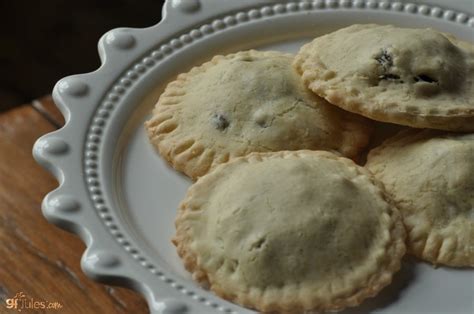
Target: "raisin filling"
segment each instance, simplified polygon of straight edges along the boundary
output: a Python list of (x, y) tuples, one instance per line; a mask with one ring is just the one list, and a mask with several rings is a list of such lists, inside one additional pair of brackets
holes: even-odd
[[(378, 79), (388, 81), (400, 83), (405, 83), (401, 79), (399, 75), (391, 73), (387, 73), (394, 64), (392, 55), (385, 49), (382, 49), (380, 54), (379, 55), (375, 57), (375, 59), (380, 65), (381, 66), (384, 74), (378, 76)], [(378, 86), (378, 81), (377, 84)]]
[(414, 81), (417, 82), (435, 83), (437, 83), (439, 82), (435, 79), (434, 79), (427, 75), (421, 74), (419, 75), (414, 77)]
[(399, 83), (405, 83), (401, 79), (399, 75), (393, 74), (387, 73), (389, 74), (384, 74), (379, 76), (379, 79), (382, 80), (395, 81)]
[(214, 114), (211, 119), (211, 121), (214, 127), (218, 130), (223, 131), (229, 127), (230, 123), (228, 119), (222, 114)]
[(383, 67), (384, 71), (388, 71), (389, 68), (393, 66), (393, 59), (391, 55), (392, 54), (389, 54), (387, 50), (383, 49), (382, 48), (381, 54), (376, 57), (375, 58), (376, 61)]

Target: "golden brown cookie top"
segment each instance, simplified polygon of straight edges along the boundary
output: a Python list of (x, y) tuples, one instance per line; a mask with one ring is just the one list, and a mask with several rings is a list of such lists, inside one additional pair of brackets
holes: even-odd
[(370, 24), (366, 25), (354, 25), (315, 39), (301, 48), (295, 59), (294, 65), (309, 88), (332, 103), (347, 110), (361, 114), (372, 119), (415, 127), (465, 131), (474, 130), (474, 49), (473, 45), (432, 29), (414, 29)]
[(474, 134), (459, 134), (425, 130), (421, 131), (410, 130), (401, 133), (387, 141), (379, 147), (371, 151), (368, 157), (367, 167), (385, 186), (387, 191), (396, 203), (401, 212), (408, 230), (408, 247), (409, 251), (421, 258), (436, 264), (444, 264), (452, 266), (474, 266)]
[(245, 155), (251, 152), (309, 149), (335, 150), (349, 157), (355, 157), (367, 143), (370, 131), (370, 121), (331, 105), (307, 89), (291, 65), (294, 56), (278, 52), (264, 52), (251, 50), (223, 56), (216, 56), (211, 61), (178, 76), (177, 80), (169, 84), (157, 104), (152, 117), (146, 124), (150, 140), (173, 166), (193, 178), (203, 175), (212, 167), (233, 157)]
[(317, 151), (275, 152), (273, 153), (255, 153), (234, 160), (217, 168), (197, 181), (189, 190), (183, 203), (176, 222), (177, 232), (174, 241), (187, 269), (193, 273), (195, 278), (225, 298), (262, 311), (272, 311), (335, 310), (359, 304), (364, 299), (374, 295), (384, 286), (390, 283), (392, 274), (400, 268), (400, 260), (405, 251), (403, 227), (397, 209), (385, 199), (383, 188), (374, 182), (369, 172), (351, 161), (328, 152)]

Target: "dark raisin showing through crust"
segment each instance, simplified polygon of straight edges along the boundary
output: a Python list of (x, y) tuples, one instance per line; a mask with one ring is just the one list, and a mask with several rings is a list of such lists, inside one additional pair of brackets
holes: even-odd
[[(385, 75), (381, 75), (380, 74), (379, 79), (384, 80), (400, 80), (400, 76), (399, 76), (395, 74), (383, 74)], [(401, 80), (400, 82), (402, 82)]]
[(229, 124), (230, 124), (228, 120), (224, 115), (220, 114), (214, 114), (211, 119), (211, 121), (214, 127), (218, 130), (222, 131), (228, 128)]
[(427, 75), (421, 74), (419, 75), (414, 77), (414, 81), (417, 82), (435, 83), (437, 83), (439, 82), (435, 79), (434, 79)]
[(381, 53), (376, 57), (375, 58), (375, 59), (384, 69), (386, 72), (392, 65), (393, 67), (393, 59), (391, 55), (389, 54), (387, 50), (383, 49), (382, 49)]

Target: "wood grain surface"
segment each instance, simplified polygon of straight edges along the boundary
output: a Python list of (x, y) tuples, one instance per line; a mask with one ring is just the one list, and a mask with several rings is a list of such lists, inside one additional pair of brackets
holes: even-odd
[(92, 281), (83, 274), (80, 268), (80, 259), (85, 246), (77, 237), (59, 229), (45, 220), (41, 213), (41, 202), (45, 194), (57, 186), (56, 180), (35, 162), (31, 153), (33, 144), (38, 137), (57, 128), (65, 122), (53, 103), (50, 96), (42, 99), (0, 114), (0, 313), (18, 313), (18, 310), (7, 309), (7, 300), (22, 292), (28, 300), (51, 302), (60, 304), (62, 308), (50, 309), (23, 309), (20, 313), (148, 313), (147, 304), (141, 296), (131, 290), (103, 285)]

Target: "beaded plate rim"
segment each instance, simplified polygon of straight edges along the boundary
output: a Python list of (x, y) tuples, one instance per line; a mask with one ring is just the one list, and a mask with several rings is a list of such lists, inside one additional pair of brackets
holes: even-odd
[[(256, 20), (267, 19), (287, 14), (297, 14), (301, 12), (346, 9), (394, 11), (400, 13), (428, 16), (474, 28), (474, 17), (468, 14), (427, 4), (402, 2), (365, 0), (318, 0), (312, 1), (271, 2), (261, 1), (235, 13), (214, 15), (209, 22), (203, 23), (196, 21), (198, 26), (155, 44), (153, 48), (122, 72), (118, 78), (113, 78), (110, 88), (100, 96), (99, 104), (91, 103), (96, 108), (88, 119), (86, 139), (83, 143), (81, 158), (81, 167), (85, 176), (83, 182), (88, 198), (106, 230), (133, 260), (170, 287), (215, 310), (226, 313), (237, 313), (233, 308), (210, 301), (198, 292), (186, 288), (168, 276), (144, 256), (132, 244), (110, 213), (111, 209), (104, 199), (98, 172), (98, 158), (102, 137), (109, 118), (123, 95), (134, 86), (135, 82), (148, 71), (164, 62), (177, 51), (196, 41), (220, 31)], [(58, 226), (80, 235), (88, 247), (84, 253), (81, 262), (84, 271), (90, 276), (96, 278), (113, 274), (116, 268), (124, 263), (123, 258), (109, 253), (105, 245), (90, 246), (94, 236), (86, 222), (76, 218), (82, 207), (88, 207), (72, 195), (71, 188), (64, 183), (70, 171), (60, 159), (67, 159), (74, 149), (67, 140), (68, 122), (78, 103), (86, 102), (93, 88), (87, 83), (89, 75), (100, 77), (102, 67), (92, 73), (72, 76), (61, 79), (54, 88), (53, 97), (66, 118), (66, 125), (59, 130), (42, 136), (34, 145), (33, 154), (37, 161), (57, 177), (61, 185), (45, 197), (42, 206), (44, 216)], [(119, 28), (109, 31), (100, 39), (99, 52), (103, 65), (113, 57), (111, 50), (127, 51), (135, 48), (141, 39), (140, 29)], [(172, 0), (165, 3), (164, 20), (174, 11), (178, 11), (189, 16), (200, 9), (201, 4), (212, 0)], [(173, 314), (187, 313), (189, 306), (175, 299), (161, 301), (162, 309), (155, 312)], [(150, 306), (151, 311), (155, 313), (154, 307)], [(159, 24), (151, 28), (159, 28)]]

